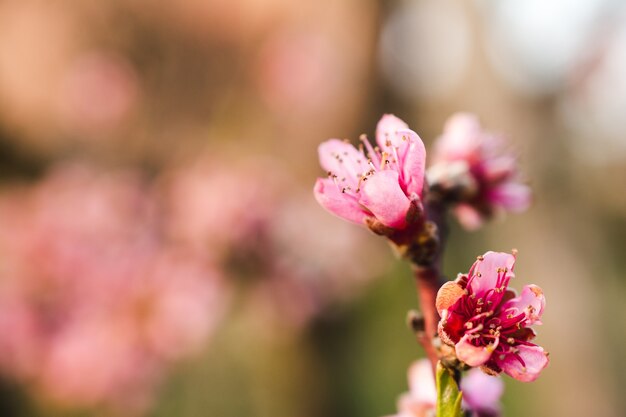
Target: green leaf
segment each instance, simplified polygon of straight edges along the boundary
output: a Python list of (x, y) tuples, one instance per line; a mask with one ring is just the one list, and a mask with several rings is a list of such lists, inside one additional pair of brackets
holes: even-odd
[(437, 365), (436, 377), (437, 399), (436, 417), (461, 417), (462, 415), (461, 406), (462, 394), (454, 378), (453, 371), (446, 368), (439, 362)]

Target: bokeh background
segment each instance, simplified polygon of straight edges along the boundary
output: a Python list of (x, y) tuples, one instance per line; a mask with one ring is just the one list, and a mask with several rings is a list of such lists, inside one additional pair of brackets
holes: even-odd
[(519, 249), (516, 287), (535, 282), (545, 290), (548, 302), (538, 341), (551, 352), (551, 364), (533, 385), (508, 380), (503, 406), (507, 416), (625, 416), (626, 344), (626, 233), (626, 7), (621, 0), (474, 0), (325, 0), (309, 1), (261, 0), (97, 1), (1, 0), (0, 5), (0, 412), (1, 416), (376, 417), (394, 413), (396, 397), (407, 389), (406, 368), (422, 354), (403, 318), (417, 303), (408, 266), (394, 259), (382, 239), (332, 217), (315, 204), (311, 190), (315, 177), (323, 174), (317, 164), (316, 146), (328, 137), (357, 138), (360, 133), (373, 133), (377, 119), (389, 111), (406, 120), (430, 146), (450, 114), (462, 110), (476, 113), (488, 129), (506, 134), (521, 155), (522, 167), (536, 194), (530, 211), (498, 220), (470, 235), (454, 224), (444, 270), (449, 277), (466, 270), (477, 255), (489, 250)]

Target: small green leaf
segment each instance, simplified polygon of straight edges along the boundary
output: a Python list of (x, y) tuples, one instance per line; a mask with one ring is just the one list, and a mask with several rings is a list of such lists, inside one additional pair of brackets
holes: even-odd
[(446, 368), (439, 362), (437, 365), (436, 379), (437, 397), (437, 417), (461, 417), (462, 415), (461, 406), (462, 394), (453, 376), (453, 371)]

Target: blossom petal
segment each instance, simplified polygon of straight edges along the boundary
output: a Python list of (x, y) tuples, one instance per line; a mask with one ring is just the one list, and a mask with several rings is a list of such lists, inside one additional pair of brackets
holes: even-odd
[(477, 209), (470, 205), (461, 203), (454, 208), (454, 212), (459, 222), (463, 228), (469, 231), (474, 231), (478, 229), (483, 225), (484, 221), (483, 217)]
[(372, 212), (378, 220), (386, 226), (394, 228), (401, 229), (406, 226), (406, 214), (410, 205), (410, 201), (400, 187), (398, 172), (392, 170), (376, 171), (376, 173), (368, 178), (361, 187), (361, 195), (359, 203)]
[(320, 163), (323, 169), (337, 176), (339, 182), (344, 182), (346, 186), (350, 186), (355, 190), (358, 185), (358, 181), (361, 175), (370, 169), (367, 165), (367, 158), (351, 144), (338, 139), (330, 139), (319, 145), (318, 152)]
[(496, 338), (492, 345), (476, 347), (470, 341), (471, 335), (467, 334), (459, 340), (455, 347), (456, 354), (458, 359), (473, 367), (482, 365), (490, 359), (494, 350), (497, 346), (500, 340)]
[(384, 114), (378, 123), (376, 129), (376, 140), (379, 146), (383, 149), (389, 148), (388, 141), (390, 145), (398, 147), (402, 145), (402, 138), (396, 134), (399, 130), (404, 130), (408, 129), (408, 125), (404, 121), (392, 114)]
[(336, 184), (330, 179), (317, 179), (314, 189), (314, 195), (319, 204), (327, 210), (339, 217), (357, 224), (364, 225), (365, 219), (369, 214), (360, 206), (355, 197), (341, 192)]
[(543, 369), (548, 365), (549, 361), (548, 354), (539, 346), (531, 346), (519, 345), (517, 347), (518, 351), (517, 355), (522, 359), (523, 363), (513, 354), (508, 354), (502, 359), (496, 359), (497, 365), (508, 375), (522, 382), (531, 382), (535, 380)]
[(470, 409), (478, 411), (495, 411), (499, 409), (499, 402), (504, 390), (504, 385), (502, 381), (499, 377), (488, 375), (478, 368), (473, 368), (465, 375), (461, 381), (461, 389), (463, 392), (463, 400)]
[(435, 161), (445, 160), (449, 161), (461, 159), (471, 160), (480, 147), (481, 129), (480, 123), (477, 117), (468, 113), (456, 113), (446, 120), (443, 135), (437, 139), (435, 146)]
[(545, 306), (545, 297), (541, 288), (533, 284), (524, 286), (521, 295), (510, 300), (503, 304), (502, 308), (503, 312), (509, 309), (516, 309), (518, 313), (524, 312), (527, 318), (526, 325), (541, 324), (540, 320)]
[(526, 210), (530, 206), (532, 199), (532, 194), (530, 189), (527, 185), (515, 182), (507, 182), (491, 190), (488, 195), (488, 198), (493, 204), (498, 205), (509, 211), (518, 213)]
[(436, 402), (436, 393), (435, 380), (431, 363), (428, 359), (421, 359), (413, 363), (408, 370), (408, 379), (410, 391), (410, 395), (412, 399), (419, 403), (434, 406)]
[(402, 145), (399, 150), (400, 164), (400, 168), (402, 172), (402, 181), (405, 185), (405, 190), (408, 195), (414, 193), (421, 197), (422, 193), (425, 176), (425, 168), (426, 150), (423, 142), (416, 132), (407, 129), (397, 131)]
[[(506, 270), (506, 277), (513, 277), (512, 271), (515, 263), (515, 256), (511, 254), (500, 252), (495, 252), (489, 251), (477, 260), (473, 265), (471, 269), (471, 275), (474, 275), (469, 285), (474, 293), (479, 296), (492, 289), (503, 286), (498, 280), (502, 281), (502, 274), (501, 270)], [(507, 279), (504, 284), (508, 283)]]

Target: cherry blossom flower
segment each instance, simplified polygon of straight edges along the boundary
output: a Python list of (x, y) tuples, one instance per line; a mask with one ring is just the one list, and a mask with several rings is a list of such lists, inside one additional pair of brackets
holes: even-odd
[(499, 211), (521, 212), (527, 209), (531, 200), (530, 188), (521, 181), (516, 158), (512, 153), (503, 150), (503, 139), (483, 130), (478, 120), (473, 114), (459, 113), (450, 117), (446, 123), (443, 134), (436, 142), (433, 157), (434, 164), (428, 169), (428, 180), (432, 190), (444, 193), (446, 198), (451, 199), (456, 203), (455, 213), (460, 222), (466, 229), (473, 230), (480, 227), (484, 221)]
[(376, 131), (377, 149), (372, 147), (365, 137), (360, 138), (367, 152), (338, 139), (331, 139), (321, 144), (318, 149), (321, 166), (328, 172), (329, 177), (325, 179), (318, 179), (315, 185), (314, 192), (316, 199), (325, 209), (342, 218), (358, 224), (375, 221), (389, 228), (396, 229), (404, 229), (415, 220), (416, 207), (420, 205), (423, 189), (425, 162), (425, 148), (417, 133), (409, 129), (406, 123), (392, 115), (384, 115), (378, 123)]
[(526, 285), (518, 297), (513, 290), (508, 289), (509, 281), (514, 275), (515, 254), (487, 252), (474, 263), (467, 275), (459, 275), (457, 279), (444, 284), (438, 293), (436, 303), (441, 319), (439, 326), (439, 334), (443, 342), (455, 347), (457, 358), (468, 365), (474, 367), (481, 366), (484, 371), (492, 373), (503, 372), (520, 381), (527, 382), (534, 381), (548, 364), (548, 354), (539, 346), (531, 342), (537, 334), (529, 327), (534, 324), (541, 324), (540, 320), (545, 306), (545, 298), (541, 289), (535, 285)]
[[(431, 362), (427, 359), (421, 359), (413, 363), (409, 368), (408, 372), (409, 392), (402, 394), (398, 401), (398, 413), (393, 417), (426, 417), (434, 415), (437, 398), (436, 387)], [(471, 412), (473, 416), (496, 416), (500, 407), (499, 401), (504, 389), (503, 384), (500, 378), (484, 374), (478, 370), (479, 376), (471, 370), (462, 380), (461, 385), (463, 393), (463, 408)]]

